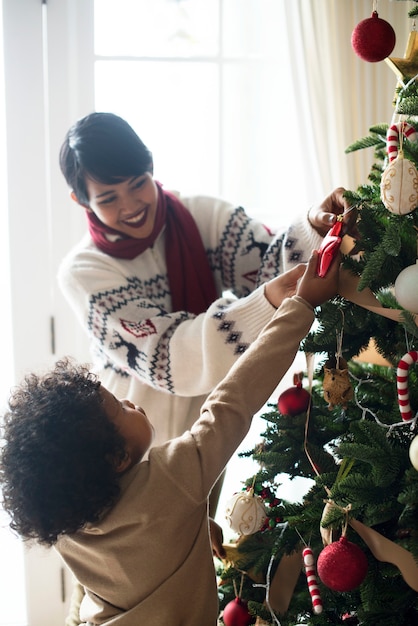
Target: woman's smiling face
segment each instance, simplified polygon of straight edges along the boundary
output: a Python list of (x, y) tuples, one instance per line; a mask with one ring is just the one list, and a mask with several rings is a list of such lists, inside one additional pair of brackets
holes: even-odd
[(123, 234), (136, 239), (142, 239), (148, 237), (152, 232), (155, 222), (158, 200), (158, 190), (151, 173), (147, 172), (141, 175), (122, 180), (118, 183), (112, 184), (106, 184), (95, 181), (89, 178), (86, 179), (86, 186), (89, 199), (89, 208), (103, 224)]

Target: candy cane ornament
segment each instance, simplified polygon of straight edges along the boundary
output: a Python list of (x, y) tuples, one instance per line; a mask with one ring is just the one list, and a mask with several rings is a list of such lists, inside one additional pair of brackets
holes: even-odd
[(403, 421), (411, 421), (414, 417), (409, 400), (408, 377), (409, 366), (418, 361), (418, 351), (408, 351), (401, 359), (398, 364), (396, 378), (397, 382), (398, 402), (401, 415)]
[(312, 550), (310, 547), (305, 547), (302, 553), (304, 566), (305, 566), (305, 572), (312, 603), (314, 613), (318, 614), (322, 613), (323, 606), (315, 570), (314, 558)]
[(414, 128), (409, 123), (405, 122), (399, 122), (390, 126), (387, 132), (386, 140), (387, 144), (387, 151), (390, 163), (398, 157), (398, 153), (400, 142), (400, 136), (401, 134), (405, 137), (410, 141), (418, 141), (418, 134)]

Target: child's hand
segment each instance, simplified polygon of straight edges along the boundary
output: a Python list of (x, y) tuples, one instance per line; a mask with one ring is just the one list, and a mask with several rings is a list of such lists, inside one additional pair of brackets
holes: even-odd
[(271, 304), (278, 309), (282, 302), (286, 297), (291, 297), (296, 294), (298, 280), (303, 276), (307, 265), (301, 263), (284, 273), (278, 276), (265, 284), (265, 296)]
[(226, 555), (225, 550), (223, 546), (223, 531), (221, 527), (211, 518), (209, 518), (209, 524), (210, 536), (213, 554), (217, 557), (222, 560)]
[(318, 257), (318, 251), (313, 251), (303, 276), (297, 288), (297, 294), (315, 307), (330, 299), (338, 293), (339, 270), (341, 261), (341, 254), (338, 253), (332, 263), (327, 273), (324, 277), (319, 277), (317, 273)]

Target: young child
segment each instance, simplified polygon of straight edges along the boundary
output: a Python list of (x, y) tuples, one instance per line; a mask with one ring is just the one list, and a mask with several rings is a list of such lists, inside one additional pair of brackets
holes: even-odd
[[(4, 445), (0, 457), (0, 479), (5, 510), (11, 515), (11, 527), (22, 536), (56, 548), (85, 590), (79, 617), (87, 623), (117, 626), (215, 626), (218, 613), (216, 578), (208, 533), (207, 496), (231, 456), (248, 431), (253, 416), (267, 401), (293, 360), (300, 341), (309, 330), (314, 318), (314, 308), (337, 293), (339, 259), (335, 260), (325, 279), (316, 274), (318, 254), (314, 252), (293, 296), (286, 298), (257, 338), (208, 397), (201, 409), (200, 418), (183, 435), (151, 449), (147, 460), (142, 460), (153, 440), (153, 428), (144, 411), (127, 400), (119, 401), (86, 368), (62, 361), (47, 375), (29, 375), (11, 397), (3, 428)], [(286, 283), (286, 273), (276, 279)]]

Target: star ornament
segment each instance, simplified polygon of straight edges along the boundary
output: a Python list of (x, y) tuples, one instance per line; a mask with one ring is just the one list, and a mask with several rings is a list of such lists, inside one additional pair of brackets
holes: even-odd
[(398, 78), (400, 80), (405, 82), (415, 77), (418, 73), (418, 31), (411, 31), (409, 37), (405, 54), (403, 58), (388, 57), (385, 60), (389, 67), (394, 71)]

